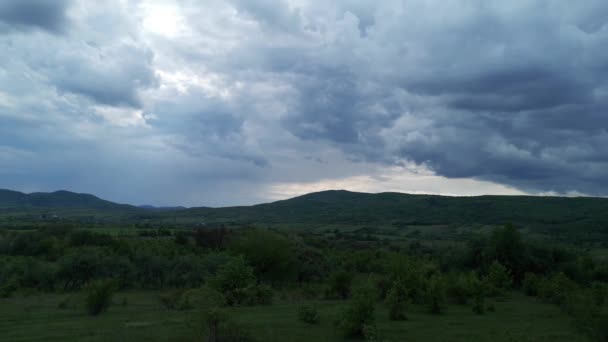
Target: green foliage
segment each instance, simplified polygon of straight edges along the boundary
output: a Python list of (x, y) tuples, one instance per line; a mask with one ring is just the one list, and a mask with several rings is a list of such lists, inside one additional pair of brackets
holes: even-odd
[(0, 298), (8, 298), (12, 296), (14, 292), (18, 291), (19, 285), (19, 281), (15, 278), (11, 278), (7, 280), (1, 285), (0, 286)]
[(377, 295), (373, 287), (366, 285), (355, 290), (348, 306), (343, 312), (340, 317), (337, 325), (346, 337), (364, 337), (366, 327), (374, 324), (375, 299)]
[(88, 313), (93, 316), (96, 316), (102, 313), (108, 309), (112, 302), (112, 298), (116, 290), (116, 283), (112, 280), (98, 280), (87, 285), (85, 302)]
[(338, 296), (339, 298), (346, 299), (350, 297), (353, 278), (351, 273), (344, 271), (339, 271), (332, 273), (329, 279), (329, 283), (326, 295), (330, 297), (334, 295)]
[(402, 284), (408, 290), (408, 294), (411, 301), (416, 304), (423, 304), (426, 300), (426, 290), (428, 279), (439, 272), (436, 265), (425, 260), (410, 258), (400, 254), (389, 256), (387, 263), (387, 270), (388, 278), (391, 284), (398, 282)]
[(268, 305), (272, 304), (274, 293), (271, 287), (267, 285), (263, 284), (253, 284), (248, 286), (244, 290), (244, 299), (242, 304), (247, 305)]
[(608, 312), (602, 308), (602, 306), (597, 304), (592, 290), (579, 290), (571, 292), (566, 296), (561, 304), (564, 311), (571, 315), (574, 321), (575, 326), (583, 333), (589, 337), (592, 341), (608, 341)]
[(498, 261), (496, 259), (490, 266), (487, 274), (485, 280), (488, 287), (489, 295), (498, 296), (505, 295), (507, 291), (511, 288), (513, 281), (510, 273), (508, 269)]
[(173, 260), (171, 270), (167, 276), (167, 284), (176, 287), (180, 287), (193, 288), (201, 286), (203, 284), (206, 271), (205, 266), (201, 258), (194, 255), (185, 255), (177, 257)]
[(314, 306), (307, 304), (303, 305), (298, 308), (298, 319), (303, 322), (310, 324), (316, 324), (319, 322), (320, 318), (318, 311)]
[(272, 296), (272, 292), (269, 288), (262, 285), (256, 285), (252, 267), (248, 266), (244, 258), (238, 257), (223, 266), (218, 272), (214, 278), (210, 279), (209, 285), (214, 289), (221, 293), (225, 297), (227, 305), (243, 305), (268, 304), (271, 300)]
[(537, 275), (533, 273), (526, 273), (523, 280), (522, 284), (522, 288), (525, 294), (529, 296), (537, 296), (539, 293), (539, 288), (541, 280), (541, 278)]
[(478, 294), (473, 297), (472, 310), (475, 313), (480, 315), (485, 313), (485, 297), (482, 295)]
[(445, 289), (441, 276), (435, 275), (429, 279), (425, 294), (425, 299), (428, 309), (431, 314), (441, 314), (445, 306)]
[(257, 278), (266, 281), (273, 283), (280, 283), (294, 278), (296, 274), (295, 272), (295, 266), (296, 257), (293, 251), (293, 245), (288, 239), (278, 233), (267, 230), (257, 229), (252, 229), (241, 233), (230, 245), (230, 249), (244, 256), (250, 263), (253, 267)]
[(445, 282), (446, 286), (446, 293), (447, 297), (457, 304), (464, 305), (468, 304), (469, 301), (475, 294), (476, 289), (475, 286), (478, 281), (477, 276), (472, 272), (466, 273), (450, 274)]
[(567, 277), (564, 273), (560, 272), (554, 274), (547, 278), (542, 278), (539, 284), (539, 297), (558, 305), (564, 304), (569, 296), (578, 289), (578, 285)]
[(389, 319), (395, 321), (404, 320), (408, 319), (405, 312), (407, 303), (409, 298), (407, 289), (404, 284), (397, 280), (392, 286), (388, 292), (386, 299), (386, 303), (388, 307), (389, 313)]

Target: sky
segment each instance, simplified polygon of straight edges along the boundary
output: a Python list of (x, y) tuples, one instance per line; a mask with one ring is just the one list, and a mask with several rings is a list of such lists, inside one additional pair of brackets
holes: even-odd
[(121, 203), (162, 205), (219, 206), (261, 203), (328, 189), (378, 192), (391, 191), (450, 195), (515, 194), (608, 196), (608, 2), (604, 0), (563, 1), (407, 0), (204, 0), (147, 1), (129, 0), (1, 0), (0, 5), (0, 188), (31, 192), (63, 189), (94, 194)]

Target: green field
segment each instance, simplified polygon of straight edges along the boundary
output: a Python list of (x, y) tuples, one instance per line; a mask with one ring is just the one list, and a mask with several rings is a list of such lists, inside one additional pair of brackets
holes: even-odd
[[(114, 298), (114, 304), (105, 315), (93, 317), (86, 314), (81, 294), (31, 294), (27, 296), (19, 295), (9, 299), (0, 299), (0, 341), (149, 341), (195, 341), (197, 311), (178, 311), (165, 309), (158, 300), (158, 291), (141, 292), (118, 292)], [(392, 322), (386, 319), (386, 309), (381, 303), (377, 303), (376, 318), (382, 338), (387, 341), (585, 341), (571, 325), (570, 318), (554, 306), (514, 293), (509, 300), (494, 302), (497, 311), (476, 316), (467, 306), (450, 305), (444, 314), (437, 316), (428, 314), (423, 307), (412, 305), (408, 311), (408, 320), (403, 322)], [(334, 341), (343, 339), (334, 327), (334, 321), (346, 302), (338, 301), (314, 301), (320, 312), (321, 322), (315, 326), (298, 321), (296, 312), (301, 302), (278, 300), (270, 306), (238, 307), (229, 309), (233, 319), (264, 341)], [(58, 304), (69, 297), (67, 308), (60, 309)]]

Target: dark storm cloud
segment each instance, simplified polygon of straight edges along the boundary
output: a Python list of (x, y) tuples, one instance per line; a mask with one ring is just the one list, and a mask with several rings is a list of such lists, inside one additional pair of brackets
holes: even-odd
[(36, 28), (48, 31), (54, 33), (60, 33), (64, 32), (69, 22), (67, 15), (67, 11), (72, 0), (3, 0), (0, 4), (0, 32), (8, 30), (24, 30)]

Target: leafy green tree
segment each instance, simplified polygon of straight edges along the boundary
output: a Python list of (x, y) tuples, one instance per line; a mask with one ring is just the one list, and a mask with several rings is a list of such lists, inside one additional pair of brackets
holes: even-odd
[(350, 297), (353, 277), (351, 273), (344, 271), (337, 271), (330, 275), (329, 282), (328, 295), (336, 295), (343, 299), (346, 299)]
[(524, 276), (524, 278), (522, 282), (522, 287), (525, 294), (529, 296), (537, 296), (539, 291), (540, 281), (541, 281), (540, 277), (533, 273), (527, 273)]
[(519, 284), (523, 277), (526, 270), (527, 256), (527, 248), (518, 230), (513, 225), (509, 224), (504, 227), (493, 232), (491, 239), (494, 258), (508, 269), (514, 281)]
[(489, 288), (490, 294), (495, 295), (504, 295), (511, 288), (513, 281), (509, 270), (503, 265), (499, 261), (495, 260), (490, 266), (485, 280)]
[(407, 288), (401, 282), (397, 281), (392, 286), (388, 292), (386, 299), (386, 303), (388, 307), (389, 311), (389, 319), (395, 321), (406, 320), (407, 318), (405, 311), (407, 303), (409, 298)]
[(373, 287), (367, 285), (360, 288), (358, 288), (353, 292), (353, 296), (348, 306), (342, 314), (338, 322), (338, 326), (347, 337), (363, 337), (367, 328), (374, 324), (375, 299), (377, 296)]
[(426, 304), (430, 313), (433, 314), (441, 314), (444, 308), (445, 304), (445, 289), (441, 276), (435, 275), (428, 280), (428, 284), (426, 288), (425, 294)]
[(227, 305), (236, 305), (245, 303), (247, 299), (247, 294), (246, 289), (251, 286), (255, 285), (255, 277), (253, 272), (253, 268), (246, 263), (245, 259), (241, 257), (237, 257), (230, 262), (224, 265), (212, 279), (210, 279), (209, 285), (214, 289), (221, 293), (225, 297)]
[(99, 280), (88, 284), (86, 291), (86, 297), (85, 299), (86, 307), (90, 315), (96, 316), (102, 313), (108, 309), (111, 304), (114, 293), (116, 289), (116, 283), (112, 280)]
[(294, 252), (293, 244), (285, 237), (269, 230), (255, 229), (251, 229), (240, 234), (230, 245), (230, 249), (244, 256), (254, 268), (256, 278), (273, 283), (280, 283), (295, 278), (296, 274), (296, 256)]

